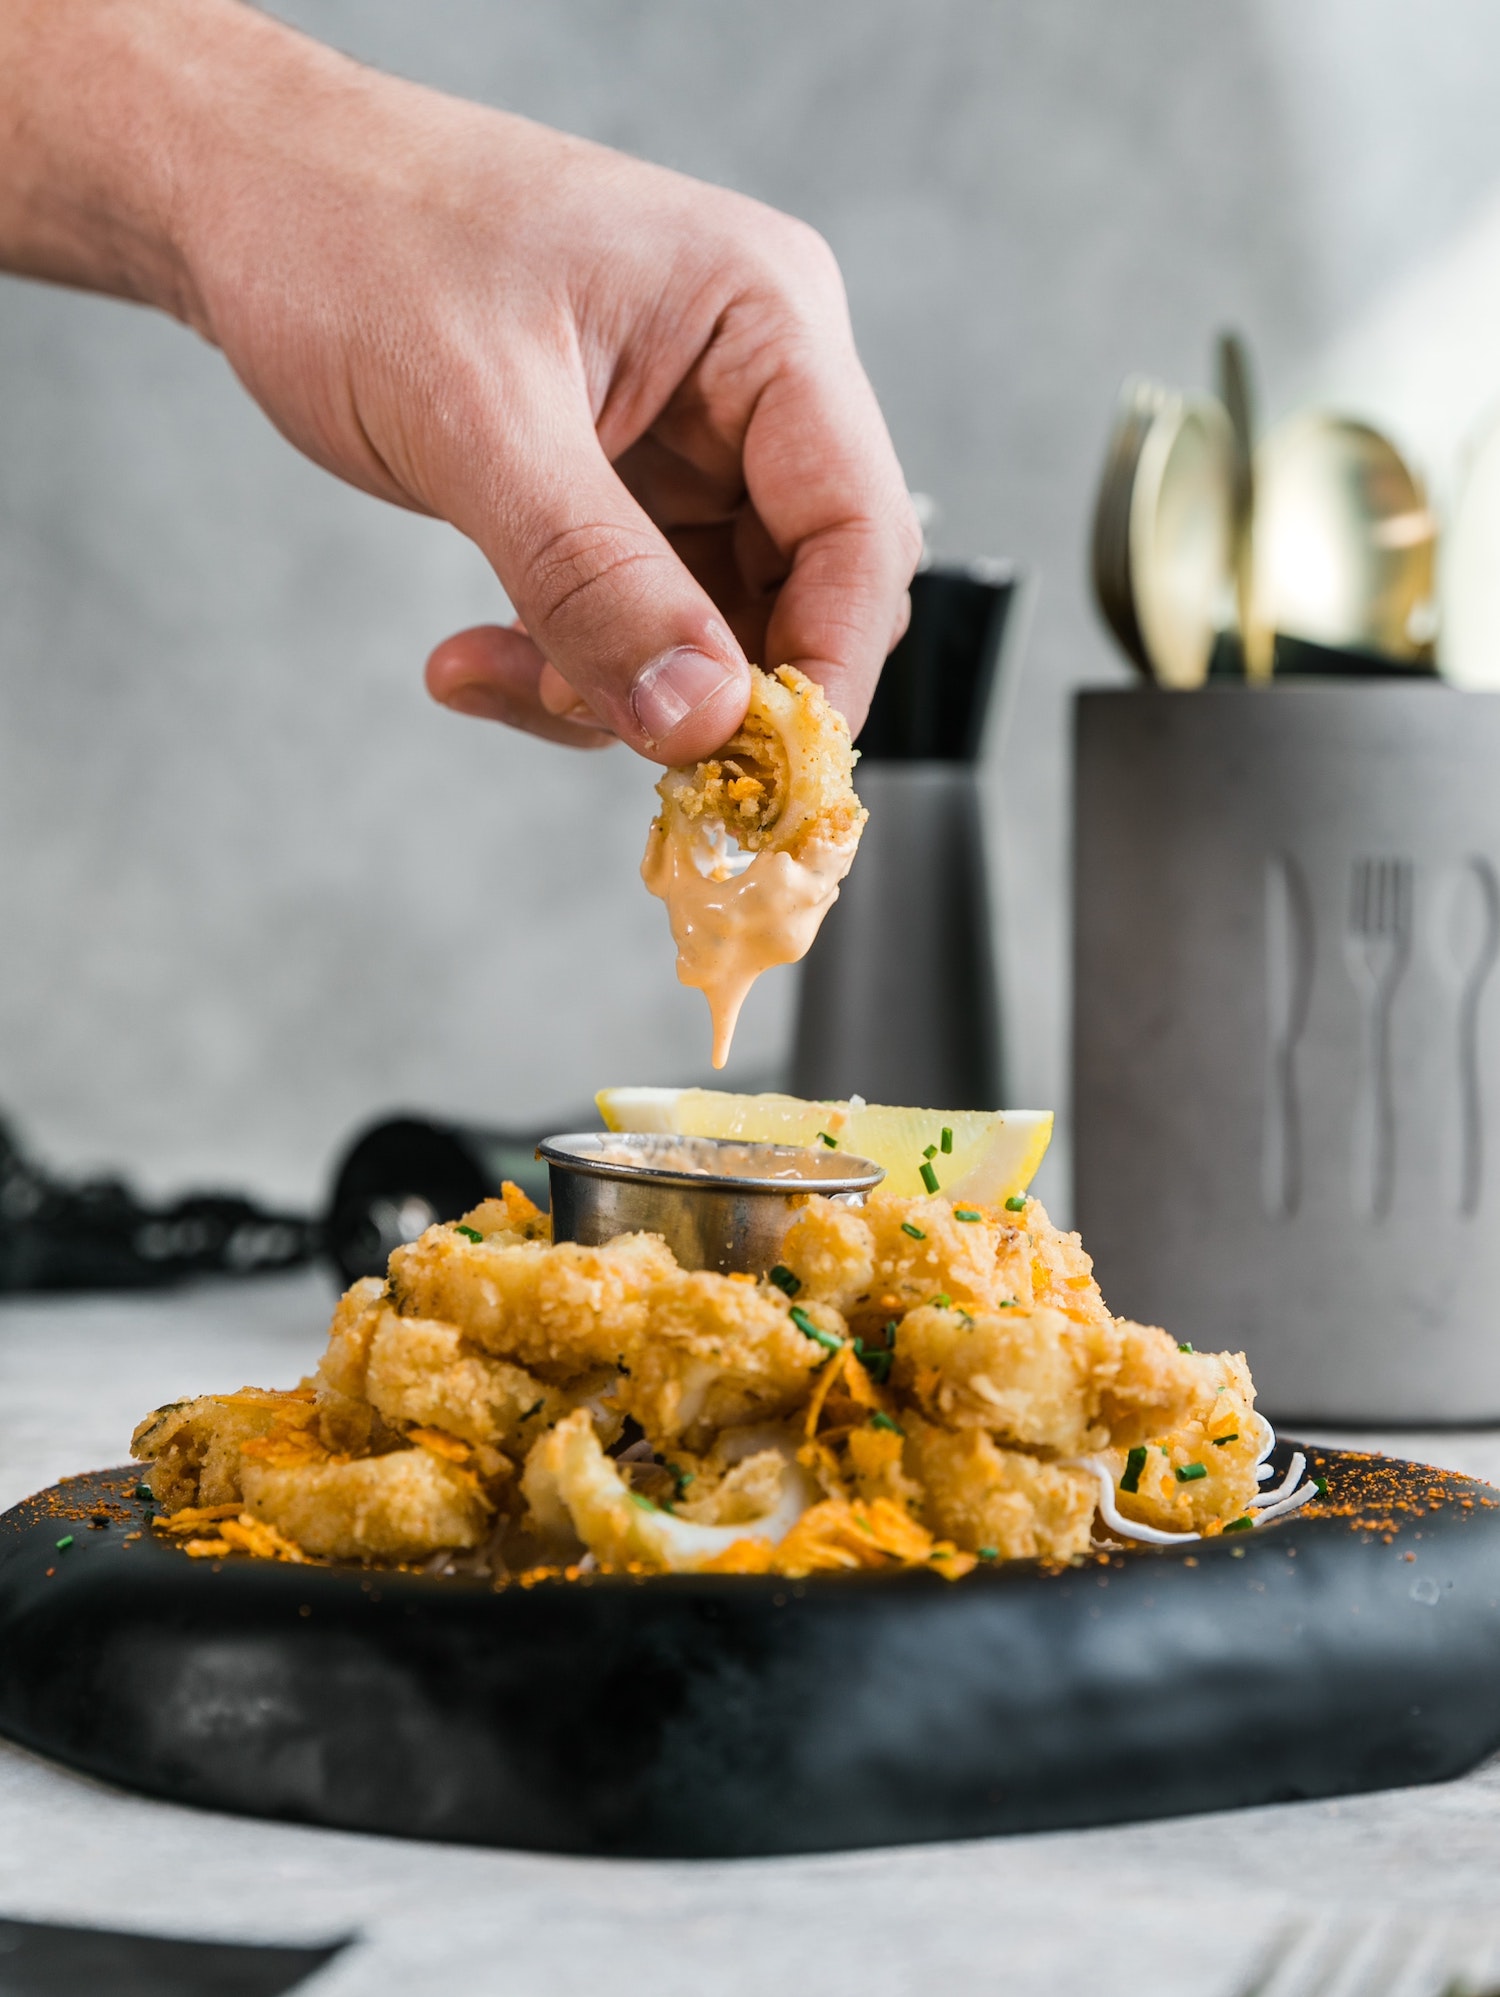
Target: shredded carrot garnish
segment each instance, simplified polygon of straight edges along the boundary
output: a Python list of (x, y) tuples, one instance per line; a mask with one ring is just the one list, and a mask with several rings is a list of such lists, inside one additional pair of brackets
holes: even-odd
[(472, 1453), (470, 1445), (444, 1431), (428, 1428), (408, 1430), (408, 1439), (412, 1442), (445, 1460), (457, 1464), (466, 1464)]

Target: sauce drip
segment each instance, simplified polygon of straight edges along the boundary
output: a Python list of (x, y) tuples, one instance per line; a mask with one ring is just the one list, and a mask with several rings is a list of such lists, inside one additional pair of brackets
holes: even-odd
[(723, 853), (707, 845), (701, 830), (691, 830), (674, 817), (669, 830), (653, 825), (640, 871), (647, 890), (665, 902), (678, 955), (678, 981), (703, 991), (710, 1006), (714, 1030), (713, 1067), (721, 1070), (727, 1059), (739, 1013), (755, 979), (767, 968), (800, 960), (809, 949), (853, 860), (859, 833), (844, 842), (808, 838), (799, 855), (763, 848), (736, 874)]

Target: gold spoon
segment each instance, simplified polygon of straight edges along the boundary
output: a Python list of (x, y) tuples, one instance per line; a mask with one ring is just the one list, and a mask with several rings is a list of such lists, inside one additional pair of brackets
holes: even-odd
[(1324, 413), (1295, 416), (1268, 435), (1254, 456), (1254, 554), (1249, 631), (1281, 634), (1337, 649), (1368, 652), (1411, 663), (1431, 665), (1436, 527), (1422, 484), (1389, 439), (1366, 424)]

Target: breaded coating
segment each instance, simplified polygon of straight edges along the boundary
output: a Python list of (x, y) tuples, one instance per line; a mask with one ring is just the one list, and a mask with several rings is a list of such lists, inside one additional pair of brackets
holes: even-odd
[(1079, 1234), (1054, 1228), (1040, 1201), (1028, 1197), (1021, 1218), (1030, 1247), (1031, 1295), (1034, 1301), (1064, 1309), (1081, 1322), (1104, 1325), (1112, 1319), (1094, 1276), (1092, 1258), (1084, 1251)]
[(366, 1377), (370, 1345), (377, 1325), (389, 1312), (385, 1284), (377, 1278), (365, 1278), (350, 1286), (335, 1308), (327, 1346), (315, 1376), (318, 1411), (317, 1432), (326, 1450), (346, 1455), (380, 1454), (401, 1440), (366, 1396)]
[(798, 1300), (826, 1302), (847, 1317), (855, 1307), (869, 1307), (873, 1290), (875, 1269), (874, 1233), (862, 1211), (831, 1199), (814, 1196), (796, 1216), (783, 1241), (780, 1261), (798, 1279)]
[(455, 1324), (468, 1341), (494, 1356), (515, 1362), (555, 1385), (616, 1362), (647, 1323), (651, 1286), (677, 1271), (674, 1258), (658, 1235), (624, 1235), (601, 1247), (474, 1242), (450, 1226), (430, 1227), (417, 1241), (396, 1249), (390, 1259), (390, 1287), (400, 1314)]
[(924, 1306), (908, 1313), (900, 1323), (892, 1372), (893, 1383), (910, 1395), (928, 1418), (952, 1428), (983, 1428), (1008, 1443), (1073, 1456), (1107, 1442), (1108, 1429), (1100, 1425), (1101, 1387), (1118, 1365), (1120, 1340), (1112, 1323), (1107, 1331), (1079, 1324), (1060, 1311), (1046, 1308), (966, 1314), (955, 1307)]
[(1123, 1319), (1112, 1321), (1118, 1340), (1118, 1360), (1114, 1368), (1102, 1377), (1099, 1409), (1112, 1442), (1128, 1447), (1207, 1412), (1220, 1383), (1201, 1355), (1181, 1350), (1165, 1331)]
[(1088, 1549), (1096, 1504), (1096, 1486), (1087, 1470), (1043, 1462), (1023, 1452), (1000, 1448), (988, 1434), (976, 1429), (955, 1433), (913, 1418), (908, 1424), (908, 1460), (927, 1497), (927, 1524), (968, 1551), (1002, 1559), (1037, 1558), (1068, 1561)]
[(367, 1277), (356, 1282), (340, 1297), (331, 1322), (327, 1347), (318, 1367), (316, 1378), (319, 1389), (353, 1399), (363, 1398), (369, 1346), (376, 1322), (386, 1306), (386, 1284), (378, 1277)]
[(694, 766), (670, 769), (657, 786), (663, 808), (653, 829), (663, 834), (674, 816), (690, 823), (721, 826), (743, 850), (757, 852), (770, 847), (797, 855), (811, 839), (841, 843), (857, 835), (867, 816), (852, 788), (854, 758), (848, 723), (815, 682), (785, 664), (770, 674), (752, 666), (749, 706), (740, 728), (715, 756)]
[(941, 1197), (904, 1198), (875, 1191), (863, 1209), (873, 1235), (875, 1255), (873, 1293), (868, 1310), (872, 1320), (901, 1314), (943, 1295), (971, 1310), (994, 1310), (1007, 1303), (1030, 1304), (1030, 1248), (1024, 1229), (1007, 1226), (981, 1211), (978, 1221), (958, 1221), (953, 1204)]
[(1047, 1306), (968, 1315), (955, 1307), (924, 1306), (907, 1314), (898, 1328), (892, 1378), (931, 1419), (953, 1428), (981, 1427), (1007, 1443), (1067, 1455), (1083, 1454), (1117, 1440), (1128, 1444), (1182, 1423), (1214, 1391), (1195, 1355), (1182, 1354), (1163, 1331), (1105, 1317), (1102, 1321)]
[(387, 1305), (380, 1313), (370, 1345), (366, 1381), (367, 1399), (389, 1421), (435, 1427), (471, 1443), (493, 1445), (520, 1459), (542, 1430), (571, 1410), (574, 1403), (565, 1393), (508, 1361), (494, 1359), (470, 1346), (453, 1325), (429, 1319), (401, 1317)]
[(801, 1331), (790, 1315), (794, 1308), (833, 1341), (841, 1343), (848, 1331), (841, 1317), (825, 1304), (791, 1305), (777, 1288), (710, 1272), (678, 1270), (652, 1287), (649, 1303), (649, 1333), (643, 1328), (628, 1345), (626, 1372), (614, 1396), (622, 1410), (637, 1421), (655, 1448), (706, 1449), (717, 1430), (785, 1416), (806, 1396), (812, 1376), (829, 1358), (829, 1348)]
[(486, 1200), (464, 1215), (456, 1225), (468, 1228), (500, 1243), (551, 1240), (551, 1219), (513, 1182), (505, 1181), (498, 1196)]
[(331, 1454), (347, 1456), (377, 1455), (400, 1445), (402, 1435), (367, 1400), (344, 1396), (320, 1388), (317, 1397), (316, 1435), (324, 1450)]
[(491, 1515), (473, 1475), (426, 1448), (410, 1448), (363, 1460), (284, 1465), (245, 1460), (242, 1471), (243, 1494), (249, 1510), (309, 1553), (334, 1558), (414, 1560), (444, 1549), (476, 1547), (488, 1536)]
[[(1243, 1354), (1192, 1354), (1204, 1388), (1195, 1416), (1143, 1445), (1145, 1453), (1137, 1473), (1138, 1488), (1133, 1494), (1117, 1489), (1129, 1459), (1126, 1447), (1113, 1448), (1105, 1457), (1117, 1487), (1116, 1503), (1123, 1516), (1168, 1531), (1202, 1531), (1242, 1517), (1260, 1488), (1254, 1471), (1265, 1428), (1253, 1411), (1254, 1389)], [(1183, 1469), (1190, 1473), (1186, 1480), (1177, 1474)]]
[(157, 1502), (170, 1512), (189, 1506), (219, 1506), (241, 1500), (240, 1450), (243, 1443), (287, 1431), (310, 1429), (316, 1421), (317, 1407), (310, 1389), (279, 1392), (247, 1387), (232, 1395), (204, 1397), (161, 1407), (137, 1426), (131, 1441), (131, 1457), (151, 1464), (146, 1476)]

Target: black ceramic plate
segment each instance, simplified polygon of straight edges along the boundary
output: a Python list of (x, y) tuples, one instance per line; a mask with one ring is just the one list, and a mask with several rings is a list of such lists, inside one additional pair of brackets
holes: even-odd
[(128, 1469), (73, 1479), (0, 1517), (0, 1730), (41, 1753), (118, 1783), (193, 1804), (369, 1831), (580, 1853), (706, 1856), (783, 1853), (1096, 1824), (1418, 1783), (1456, 1776), (1500, 1744), (1500, 1492), (1426, 1467), (1312, 1451), (1329, 1497), (1280, 1524), (1187, 1547), (1114, 1553), (1059, 1572), (1021, 1564), (947, 1582), (925, 1571), (787, 1581), (761, 1577), (606, 1577), (495, 1590), (476, 1581), (230, 1560), (197, 1562), (146, 1533)]

